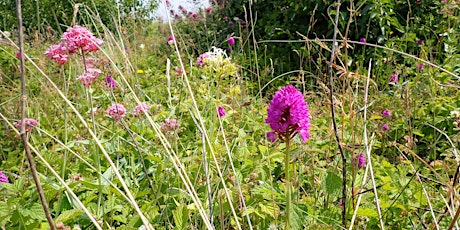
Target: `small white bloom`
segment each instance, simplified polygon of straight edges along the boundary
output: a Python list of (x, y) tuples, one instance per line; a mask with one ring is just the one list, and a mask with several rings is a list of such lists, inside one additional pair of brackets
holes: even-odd
[(9, 38), (11, 35), (11, 33), (7, 31), (4, 31), (3, 33), (6, 38)]
[(456, 110), (450, 112), (450, 116), (454, 118), (459, 118), (460, 116), (460, 112)]
[(146, 230), (146, 227), (143, 225), (142, 225), (137, 229), (140, 230)]
[(145, 48), (145, 44), (140, 44), (139, 47), (140, 49), (144, 49)]

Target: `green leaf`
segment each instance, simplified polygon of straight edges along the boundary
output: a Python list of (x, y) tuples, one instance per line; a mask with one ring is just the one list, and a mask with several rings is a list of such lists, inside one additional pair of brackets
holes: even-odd
[(2, 201), (0, 203), (0, 217), (2, 217), (6, 216), (10, 214), (10, 211), (7, 203)]
[(278, 205), (272, 202), (266, 204), (260, 203), (259, 202), (259, 206), (261, 211), (262, 212), (269, 215), (274, 219), (280, 214), (280, 209)]
[(175, 225), (174, 229), (176, 230), (180, 230), (187, 229), (188, 211), (188, 209), (183, 205), (179, 205), (173, 212), (173, 216)]
[(338, 176), (332, 172), (328, 172), (326, 177), (324, 186), (327, 193), (332, 196), (337, 196), (341, 190), (342, 186), (342, 179)]
[(55, 220), (56, 223), (61, 222), (65, 223), (70, 220), (73, 219), (77, 219), (75, 218), (85, 213), (83, 212), (85, 211), (78, 209), (73, 209), (71, 210), (67, 210), (62, 212)]
[(371, 121), (374, 120), (379, 120), (384, 118), (380, 115), (374, 115), (372, 116), (371, 117), (369, 120)]
[(426, 136), (418, 130), (414, 130), (413, 133), (414, 134), (421, 137), (422, 137)]
[(42, 206), (40, 204), (36, 203), (35, 203), (29, 208), (18, 208), (20, 214), (26, 217), (30, 217), (28, 219), (38, 220), (41, 221), (45, 221), (46, 219), (45, 213)]
[(378, 215), (377, 211), (369, 208), (360, 208), (357, 213), (357, 215), (361, 216), (370, 217), (378, 217)]

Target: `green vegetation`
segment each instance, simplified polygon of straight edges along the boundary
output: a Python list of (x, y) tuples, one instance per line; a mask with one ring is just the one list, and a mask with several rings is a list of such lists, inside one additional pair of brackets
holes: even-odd
[[(80, 46), (62, 38), (67, 28), (75, 28), (72, 21), (74, 6), (69, 3), (49, 17), (57, 23), (43, 23), (47, 13), (25, 15), (27, 37), (24, 47), (26, 57), (27, 117), (37, 121), (26, 134), (37, 165), (38, 174), (57, 229), (207, 229), (285, 229), (288, 217), (290, 229), (378, 229), (383, 225), (388, 229), (447, 229), (457, 224), (459, 167), (458, 147), (460, 142), (460, 99), (458, 34), (460, 26), (456, 1), (346, 1), (340, 7), (337, 28), (337, 45), (333, 47), (334, 23), (337, 5), (332, 1), (253, 1), (215, 1), (210, 8), (194, 13), (175, 11), (172, 22), (163, 24), (125, 13), (104, 15), (113, 8), (98, 6), (104, 1), (90, 1), (94, 6), (78, 8), (76, 22), (96, 36)], [(0, 42), (0, 162), (0, 200), (0, 227), (7, 229), (49, 229), (18, 131), (21, 97), (17, 34), (7, 32), (16, 19), (9, 3), (1, 2), (0, 12), (8, 12), (3, 20)], [(295, 123), (284, 134), (266, 123), (268, 108), (275, 92), (289, 84), (300, 91), (308, 105), (310, 138), (305, 141)], [(347, 160), (345, 170), (333, 126), (333, 118), (337, 122), (338, 137)], [(337, 51), (332, 66), (333, 90), (329, 82), (329, 62), (333, 48)], [(345, 207), (342, 199), (344, 169), (346, 174)], [(62, 49), (48, 50), (62, 41)], [(341, 223), (344, 206), (346, 226)], [(34, 25), (52, 25), (49, 30)], [(40, 9), (51, 1), (40, 1)], [(95, 38), (104, 42), (94, 47)], [(335, 118), (331, 114), (331, 102), (335, 109)], [(332, 103), (328, 96), (334, 90)], [(279, 138), (272, 143), (272, 134)], [(89, 9), (100, 11), (99, 16)]]

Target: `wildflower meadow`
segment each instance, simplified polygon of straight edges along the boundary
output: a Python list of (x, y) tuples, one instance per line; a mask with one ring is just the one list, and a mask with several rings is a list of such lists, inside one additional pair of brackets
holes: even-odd
[[(460, 20), (460, 2), (453, 0), (384, 1), (374, 0), (324, 1), (264, 0), (214, 0), (190, 3), (176, 0), (115, 1), (97, 0), (76, 2), (41, 0), (33, 3), (18, 0), (0, 2), (0, 199), (0, 229), (124, 229), (128, 230), (185, 229), (459, 229), (460, 205), (459, 191), (460, 169), (459, 147), (460, 141)], [(161, 9), (165, 14), (155, 15)]]

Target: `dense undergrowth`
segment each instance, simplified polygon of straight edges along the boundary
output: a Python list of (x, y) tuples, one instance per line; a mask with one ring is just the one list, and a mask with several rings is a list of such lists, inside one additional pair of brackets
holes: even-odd
[[(127, 24), (111, 31), (95, 18), (81, 24), (101, 40), (95, 47), (71, 49), (62, 33), (51, 28), (44, 33), (28, 37), (25, 44), (27, 87), (27, 117), (37, 120), (26, 135), (34, 153), (41, 182), (53, 218), (58, 228), (87, 229), (205, 229), (284, 229), (286, 220), (286, 184), (291, 190), (290, 228), (295, 229), (338, 229), (342, 228), (375, 229), (384, 226), (390, 229), (437, 229), (458, 228), (456, 213), (459, 208), (458, 187), (460, 111), (458, 35), (458, 7), (455, 1), (435, 2), (427, 15), (415, 10), (405, 27), (395, 23), (390, 12), (380, 26), (391, 31), (395, 26), (402, 31), (383, 35), (373, 27), (361, 28), (363, 21), (354, 22), (351, 14), (377, 11), (364, 5), (355, 12), (347, 11), (353, 4), (342, 7), (333, 79), (335, 117), (331, 117), (331, 105), (328, 66), (332, 48), (331, 33), (320, 36), (293, 32), (287, 37), (256, 37), (252, 32), (269, 28), (264, 22), (251, 20), (249, 15), (223, 15), (226, 8), (219, 4), (234, 4), (234, 1), (223, 1), (197, 13), (180, 12), (171, 24), (149, 23)], [(3, 32), (0, 42), (0, 114), (1, 118), (0, 147), (0, 170), (5, 174), (0, 185), (0, 226), (5, 229), (49, 229), (16, 126), (20, 118), (20, 86), (17, 35)], [(308, 105), (310, 138), (306, 142), (298, 135), (288, 144), (279, 139), (273, 142), (265, 135), (273, 130), (266, 124), (267, 110), (274, 93), (289, 83), (302, 92)], [(346, 226), (342, 226), (342, 161), (332, 122), (337, 121), (338, 135), (347, 160)], [(418, 27), (417, 15), (444, 17), (431, 33), (425, 33), (429, 26)], [(332, 25), (336, 7), (326, 7), (331, 15), (318, 17), (319, 23)], [(61, 56), (45, 55), (45, 50), (63, 41)], [(349, 30), (346, 19), (360, 31), (367, 31), (342, 40)], [(291, 39), (295, 44), (290, 46), (279, 40), (270, 43), (269, 39)], [(286, 63), (272, 54), (290, 56), (291, 63)], [(271, 50), (271, 43), (283, 45)], [(284, 161), (288, 145), (290, 158)], [(82, 13), (84, 19), (94, 17)]]

